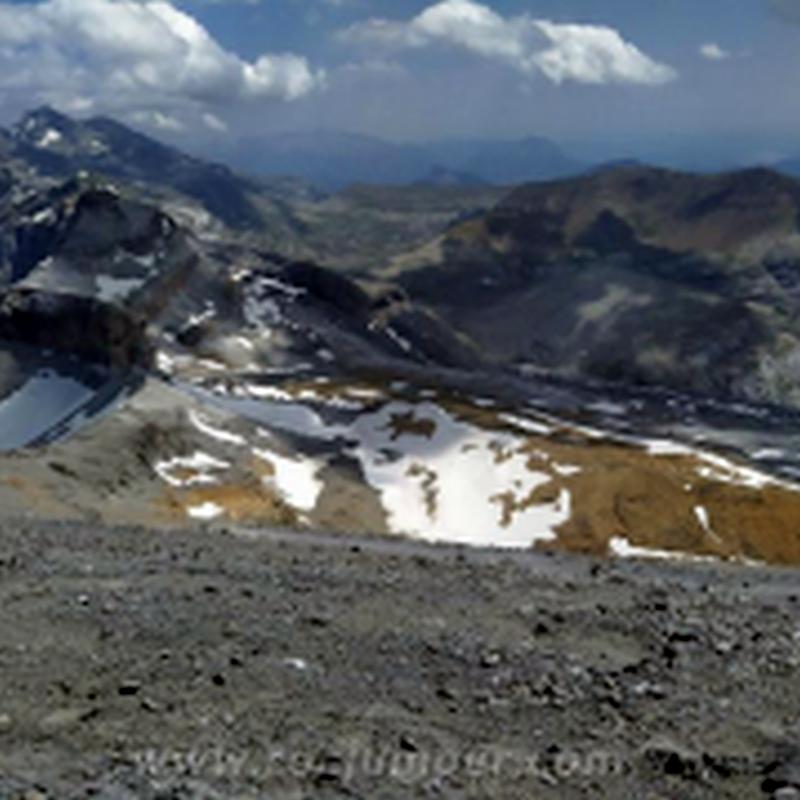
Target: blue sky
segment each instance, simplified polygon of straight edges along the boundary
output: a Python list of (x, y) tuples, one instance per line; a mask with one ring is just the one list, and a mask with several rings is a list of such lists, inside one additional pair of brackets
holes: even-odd
[(533, 134), (553, 137), (579, 156), (594, 158), (625, 156), (766, 160), (800, 152), (800, 0), (491, 0), (176, 0), (171, 5), (165, 0), (0, 0), (0, 118), (6, 123), (25, 106), (45, 101), (77, 114), (110, 113), (178, 141), (211, 143), (215, 137), (251, 136), (270, 131), (323, 128), (344, 129), (403, 141), (451, 137), (516, 137)]

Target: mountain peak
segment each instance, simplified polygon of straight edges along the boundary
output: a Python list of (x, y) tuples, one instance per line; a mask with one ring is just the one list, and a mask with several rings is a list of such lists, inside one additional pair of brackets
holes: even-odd
[(253, 183), (238, 177), (225, 167), (198, 160), (110, 118), (101, 117), (85, 120), (74, 120), (50, 107), (44, 106), (27, 113), (13, 128), (9, 148), (13, 155), (34, 168), (39, 174), (66, 179), (84, 171), (116, 180), (135, 181), (158, 185), (191, 199), (233, 227), (252, 227), (261, 224), (261, 217), (251, 198)]
[(50, 106), (45, 105), (34, 109), (24, 114), (15, 127), (24, 130), (36, 126), (47, 125), (60, 130), (66, 130), (75, 126), (76, 122), (68, 116), (58, 111)]
[(43, 106), (25, 114), (13, 128), (13, 136), (17, 141), (40, 148), (49, 148), (58, 145), (65, 139), (69, 139), (73, 137), (78, 124), (69, 117), (48, 106)]

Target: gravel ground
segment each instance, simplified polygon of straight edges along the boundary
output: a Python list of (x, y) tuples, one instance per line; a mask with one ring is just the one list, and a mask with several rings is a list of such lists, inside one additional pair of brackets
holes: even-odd
[(725, 567), (602, 562), (575, 557), (428, 548), (411, 543), (286, 533), (221, 530), (158, 533), (139, 529), (102, 529), (67, 523), (2, 522), (0, 543), (0, 798), (388, 798), (744, 798), (800, 798), (800, 584), (796, 572)]

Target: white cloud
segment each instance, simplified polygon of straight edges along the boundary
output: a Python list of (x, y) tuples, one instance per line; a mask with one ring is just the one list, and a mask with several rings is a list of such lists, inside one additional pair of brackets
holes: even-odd
[(163, 131), (180, 132), (184, 130), (184, 126), (179, 119), (173, 116), (157, 110), (151, 111), (137, 111), (132, 113), (130, 117), (133, 122)]
[(338, 34), (343, 41), (388, 49), (412, 49), (440, 44), (456, 47), (487, 59), (502, 62), (528, 76), (542, 74), (555, 83), (570, 81), (592, 84), (623, 83), (657, 85), (672, 81), (677, 74), (673, 68), (652, 59), (610, 27), (584, 24), (561, 24), (529, 16), (503, 17), (488, 6), (471, 0), (441, 0), (408, 21), (373, 19), (355, 25)]
[(325, 79), (324, 73), (312, 74), (305, 58), (294, 54), (262, 55), (254, 64), (243, 64), (244, 95), (254, 97), (274, 95), (276, 88), (284, 100), (295, 100), (324, 85)]
[(314, 71), (303, 57), (292, 54), (265, 54), (251, 64), (221, 46), (193, 17), (163, 0), (44, 0), (35, 4), (17, 5), (0, 2), (0, 91), (46, 101), (67, 108), (79, 98), (83, 107), (124, 108), (140, 107), (156, 126), (174, 130), (162, 109), (186, 106), (202, 110), (265, 99), (292, 100), (311, 92), (324, 82), (324, 73)]
[(634, 45), (626, 41), (616, 30), (601, 26), (557, 24), (539, 20), (537, 24), (542, 33), (551, 41), (551, 47), (533, 57), (535, 61), (543, 72), (552, 80), (559, 83), (568, 79), (585, 83), (635, 83), (656, 85), (672, 81), (677, 73), (670, 67), (652, 60)]
[(700, 55), (707, 60), (716, 61), (720, 61), (725, 60), (731, 57), (731, 54), (716, 43), (712, 42), (709, 42), (702, 45), (699, 49)]
[(218, 133), (225, 133), (229, 130), (227, 123), (216, 115), (210, 112), (205, 112), (202, 116), (202, 120), (208, 129)]

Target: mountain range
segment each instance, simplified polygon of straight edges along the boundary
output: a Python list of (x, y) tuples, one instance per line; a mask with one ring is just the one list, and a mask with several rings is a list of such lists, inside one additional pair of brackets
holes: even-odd
[(43, 108), (0, 135), (0, 796), (3, 800), (221, 798), (481, 798), (564, 800), (643, 798), (796, 800), (800, 786), (797, 673), (800, 660), (800, 566), (800, 181), (766, 169), (700, 176), (620, 162), (571, 178), (498, 187), (436, 159), (405, 185), (359, 184), (329, 193), (295, 177), (252, 178), (165, 146), (112, 120), (74, 121)]
[[(714, 142), (678, 155), (654, 154), (647, 163), (622, 153), (620, 157), (606, 160), (573, 156), (557, 142), (544, 137), (531, 135), (518, 138), (452, 138), (413, 143), (388, 141), (377, 137), (337, 130), (318, 129), (265, 134), (206, 146), (207, 156), (220, 159), (244, 173), (270, 178), (289, 175), (300, 177), (325, 191), (338, 191), (354, 184), (400, 185), (426, 181), (432, 174), (450, 174), (449, 182), (468, 186), (480, 182), (497, 186), (561, 179), (632, 164), (651, 163), (673, 170), (709, 174), (765, 166), (758, 155), (748, 159), (746, 149), (725, 155), (714, 152)], [(800, 178), (800, 158), (788, 157), (769, 164), (770, 169)]]
[(586, 166), (566, 155), (555, 143), (541, 137), (529, 137), (517, 140), (445, 140), (422, 144), (397, 144), (366, 136), (337, 131), (316, 130), (265, 136), (243, 140), (224, 152), (224, 160), (249, 173), (269, 176), (284, 175), (299, 176), (325, 189), (334, 191), (356, 183), (389, 184), (407, 184), (426, 180), (431, 175), (445, 171), (451, 175), (451, 181), (465, 184), (484, 183), (499, 185), (569, 176), (583, 171)]
[(572, 178), (504, 187), (453, 184), (445, 166), (426, 183), (403, 186), (357, 186), (329, 195), (295, 179), (262, 181), (192, 158), (108, 120), (77, 122), (42, 109), (0, 136), (0, 505), (1, 513), (158, 526), (197, 524), (278, 525), (504, 547), (533, 547), (625, 556), (641, 554), (800, 563), (800, 459), (800, 182), (767, 169), (701, 176), (624, 163)]

